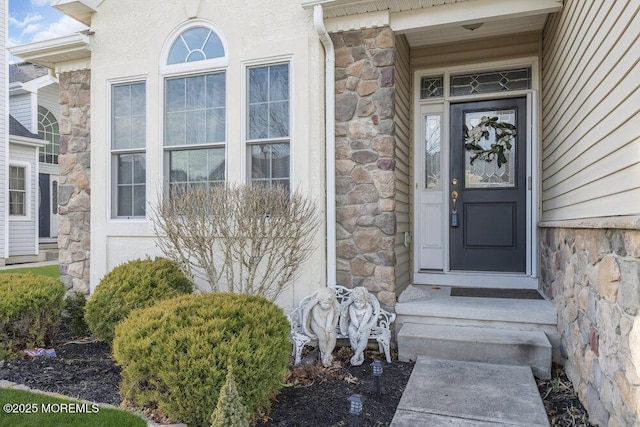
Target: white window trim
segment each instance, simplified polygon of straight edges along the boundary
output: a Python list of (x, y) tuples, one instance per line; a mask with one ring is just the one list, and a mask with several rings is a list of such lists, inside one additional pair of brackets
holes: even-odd
[[(32, 167), (31, 163), (10, 160), (8, 163), (7, 172), (7, 205), (6, 210), (8, 218), (12, 221), (32, 221), (32, 216), (31, 207), (32, 203), (31, 199), (33, 194), (31, 187), (32, 183), (32, 175), (31, 177)], [(10, 214), (10, 171), (10, 167), (19, 167), (25, 169), (25, 215), (16, 215)]]
[[(106, 152), (106, 169), (108, 178), (105, 182), (104, 192), (107, 196), (106, 211), (107, 222), (147, 222), (149, 219), (149, 208), (150, 196), (148, 166), (146, 168), (146, 180), (145, 197), (146, 201), (145, 216), (135, 216), (127, 217), (115, 215), (114, 205), (114, 181), (117, 170), (114, 169), (113, 154), (124, 154), (128, 152), (144, 152), (146, 165), (148, 165), (149, 117), (150, 109), (148, 76), (142, 75), (114, 79), (107, 80), (106, 95), (106, 110), (108, 113), (108, 119), (106, 129), (106, 142), (105, 146)], [(130, 150), (112, 150), (112, 91), (114, 86), (130, 84), (136, 84), (139, 83), (145, 83), (145, 144), (142, 149)]]
[(249, 168), (251, 160), (249, 149), (250, 145), (269, 144), (274, 144), (280, 142), (284, 142), (284, 138), (252, 139), (248, 139), (248, 91), (248, 77), (250, 68), (268, 66), (288, 63), (289, 67), (289, 134), (288, 138), (290, 163), (289, 166), (289, 187), (290, 191), (295, 191), (295, 186), (294, 137), (295, 131), (294, 127), (295, 119), (294, 84), (295, 84), (294, 61), (293, 54), (289, 54), (244, 61), (242, 63), (242, 71), (241, 98), (243, 101), (241, 111), (241, 132), (242, 150), (244, 150), (243, 161), (240, 168), (241, 175), (247, 184), (251, 182), (251, 168)]

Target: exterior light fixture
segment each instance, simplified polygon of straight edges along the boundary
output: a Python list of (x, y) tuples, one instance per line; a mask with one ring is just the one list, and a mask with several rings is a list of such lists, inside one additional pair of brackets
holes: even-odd
[(363, 407), (363, 396), (358, 394), (353, 394), (347, 399), (350, 404), (349, 412), (351, 416), (352, 422), (352, 427), (359, 427), (359, 416), (362, 411)]
[(463, 28), (468, 30), (473, 31), (479, 28), (483, 25), (483, 22), (478, 22), (480, 23), (475, 23), (462, 25)]
[(377, 395), (381, 395), (380, 378), (383, 372), (383, 368), (382, 363), (380, 360), (375, 360), (371, 365), (372, 367), (375, 384), (376, 390)]

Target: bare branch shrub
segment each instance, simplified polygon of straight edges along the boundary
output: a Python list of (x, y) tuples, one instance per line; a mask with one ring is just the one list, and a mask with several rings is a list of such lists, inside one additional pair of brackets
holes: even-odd
[(313, 240), (320, 223), (317, 204), (298, 191), (292, 193), (280, 186), (271, 187), (260, 185), (221, 185), (209, 187), (201, 186), (192, 187), (187, 190), (174, 191), (155, 208), (152, 215), (155, 231), (159, 238), (159, 246), (166, 257), (178, 263), (185, 274), (196, 282), (198, 278), (209, 283), (212, 291), (224, 291), (260, 295), (272, 301), (290, 285), (301, 266), (310, 256), (314, 249)]

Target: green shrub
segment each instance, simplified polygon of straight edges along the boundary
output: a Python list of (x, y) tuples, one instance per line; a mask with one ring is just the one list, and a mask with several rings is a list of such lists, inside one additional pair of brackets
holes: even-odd
[(281, 309), (262, 297), (242, 294), (220, 293), (194, 294), (163, 301), (152, 307), (133, 311), (128, 318), (117, 326), (113, 347), (114, 359), (122, 368), (121, 396), (140, 406), (156, 405), (173, 421), (185, 422), (191, 426), (207, 426), (218, 399), (221, 388), (225, 382), (228, 365), (233, 366), (238, 391), (248, 411), (254, 416), (269, 409), (270, 399), (280, 388), (290, 353), (289, 324)]
[(58, 330), (61, 312), (63, 307), (64, 286), (59, 280), (29, 273), (23, 274), (6, 274), (0, 275), (0, 353), (4, 354), (31, 347), (42, 347), (50, 344)]
[(79, 292), (74, 292), (73, 295), (68, 296), (65, 300), (65, 310), (66, 314), (69, 319), (69, 327), (75, 337), (84, 337), (90, 334), (90, 330), (84, 318), (84, 310), (86, 303), (86, 299), (83, 293)]
[(135, 260), (120, 265), (104, 276), (87, 302), (85, 308), (85, 319), (91, 331), (98, 338), (109, 343), (113, 340), (115, 325), (125, 318), (134, 309), (149, 307), (158, 301), (193, 292), (193, 286), (176, 265), (164, 258), (155, 259)]

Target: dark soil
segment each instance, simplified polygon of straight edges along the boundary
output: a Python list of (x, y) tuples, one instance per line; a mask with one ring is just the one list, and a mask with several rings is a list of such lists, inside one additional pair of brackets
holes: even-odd
[[(336, 353), (333, 367), (325, 368), (312, 364), (289, 369), (287, 384), (274, 400), (270, 413), (258, 422), (258, 426), (349, 426), (351, 421), (348, 414), (349, 405), (347, 398), (355, 393), (364, 396), (364, 409), (359, 420), (359, 426), (385, 426), (390, 423), (413, 367), (412, 363), (394, 362), (390, 364), (383, 362), (384, 371), (381, 380), (381, 395), (377, 394), (371, 371), (371, 362), (375, 359), (382, 359), (377, 352), (368, 351), (366, 362), (360, 367), (351, 367), (348, 362), (350, 351), (346, 349)], [(62, 325), (61, 331), (54, 346), (57, 358), (36, 357), (10, 361), (0, 361), (0, 379), (27, 385), (32, 388), (59, 393), (67, 396), (115, 405), (121, 404), (122, 400), (118, 393), (120, 370), (110, 358), (110, 349), (108, 345), (88, 339), (77, 340), (73, 338), (66, 325)], [(552, 426), (589, 426), (586, 413), (561, 367), (554, 367), (553, 379), (546, 381), (538, 381), (538, 386)]]

